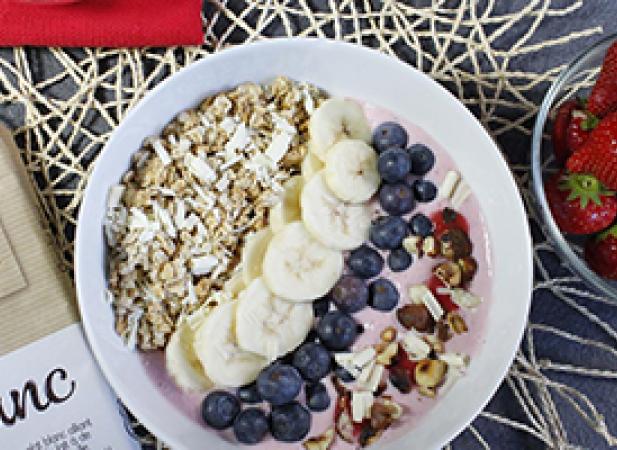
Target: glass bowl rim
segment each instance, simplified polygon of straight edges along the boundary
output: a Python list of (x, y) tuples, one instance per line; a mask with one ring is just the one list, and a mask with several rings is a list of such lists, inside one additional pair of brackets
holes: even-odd
[(542, 220), (541, 226), (547, 232), (549, 240), (554, 243), (554, 248), (563, 261), (590, 286), (598, 292), (606, 295), (611, 299), (617, 301), (617, 289), (590, 269), (581, 257), (573, 251), (556, 224), (551, 214), (545, 194), (543, 183), (541, 154), (544, 128), (554, 101), (566, 82), (584, 66), (592, 57), (596, 56), (597, 51), (609, 43), (617, 40), (617, 33), (613, 33), (598, 41), (590, 47), (583, 51), (564, 67), (557, 77), (552, 83), (544, 97), (535, 120), (532, 137), (531, 168), (532, 187), (537, 211), (540, 215)]

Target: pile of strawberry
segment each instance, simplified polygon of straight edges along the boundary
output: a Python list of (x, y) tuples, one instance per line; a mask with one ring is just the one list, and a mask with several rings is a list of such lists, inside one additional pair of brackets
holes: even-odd
[(559, 106), (553, 127), (552, 140), (555, 157), (564, 169), (546, 181), (545, 190), (550, 209), (557, 224), (563, 233), (577, 235), (589, 235), (585, 249), (585, 258), (588, 264), (595, 272), (604, 277), (617, 280), (617, 198), (615, 192), (617, 188), (617, 41), (608, 50), (599, 76), (587, 100), (570, 100)]

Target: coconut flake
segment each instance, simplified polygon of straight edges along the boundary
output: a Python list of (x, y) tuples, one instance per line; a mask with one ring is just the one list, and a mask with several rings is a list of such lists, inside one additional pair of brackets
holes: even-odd
[(124, 185), (114, 185), (110, 187), (108, 194), (107, 205), (108, 209), (113, 209), (117, 208), (121, 206), (121, 200), (126, 188)]
[(431, 348), (417, 333), (416, 331), (412, 329), (404, 335), (401, 341), (403, 348), (407, 353), (410, 360), (415, 361), (421, 360), (425, 358), (430, 354)]
[(215, 256), (209, 255), (204, 256), (191, 259), (191, 268), (192, 274), (196, 276), (200, 276), (205, 275), (211, 272), (213, 268), (218, 264), (218, 260)]
[(234, 133), (225, 146), (225, 152), (232, 152), (236, 150), (241, 150), (245, 148), (249, 144), (250, 140), (250, 135), (249, 131), (245, 125), (241, 123), (236, 128)]
[(291, 134), (285, 133), (280, 133), (275, 135), (274, 135), (268, 147), (265, 151), (265, 155), (271, 159), (273, 163), (278, 163), (287, 152), (292, 141), (293, 137)]
[(427, 289), (422, 296), (422, 301), (429, 311), (429, 312), (433, 317), (436, 322), (442, 318), (444, 311), (440, 304), (434, 296), (431, 291)]
[(209, 183), (217, 179), (216, 172), (209, 166), (207, 162), (200, 158), (190, 153), (186, 153), (184, 161), (190, 172), (204, 183)]
[(161, 139), (156, 138), (152, 140), (152, 146), (156, 153), (159, 158), (163, 164), (165, 166), (169, 165), (172, 161), (171, 157), (165, 148)]

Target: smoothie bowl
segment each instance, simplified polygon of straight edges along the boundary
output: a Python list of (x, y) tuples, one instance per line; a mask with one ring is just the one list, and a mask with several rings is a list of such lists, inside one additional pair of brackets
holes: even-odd
[(295, 39), (260, 43), (226, 51), (187, 68), (150, 93), (118, 127), (99, 159), (85, 193), (77, 232), (76, 281), (84, 328), (102, 370), (121, 399), (149, 429), (174, 448), (232, 448), (242, 445), (288, 449), (371, 448), (438, 448), (463, 429), (490, 399), (512, 360), (526, 322), (532, 282), (531, 246), (524, 210), (511, 175), (493, 142), (466, 109), (433, 81), (401, 63), (369, 50), (328, 41)]

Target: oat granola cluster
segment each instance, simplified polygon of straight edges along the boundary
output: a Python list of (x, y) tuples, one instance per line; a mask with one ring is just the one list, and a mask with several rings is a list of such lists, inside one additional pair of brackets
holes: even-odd
[(246, 84), (206, 99), (195, 109), (182, 113), (166, 127), (160, 137), (148, 139), (133, 157), (131, 168), (110, 191), (105, 229), (109, 250), (109, 300), (114, 308), (117, 331), (131, 347), (147, 350), (163, 348), (179, 319), (214, 299), (230, 278), (239, 260), (239, 252), (247, 234), (267, 226), (267, 208), (276, 203), (283, 190), (281, 184), (297, 171), (307, 149), (309, 117), (325, 96), (314, 87), (279, 77), (268, 85)]

